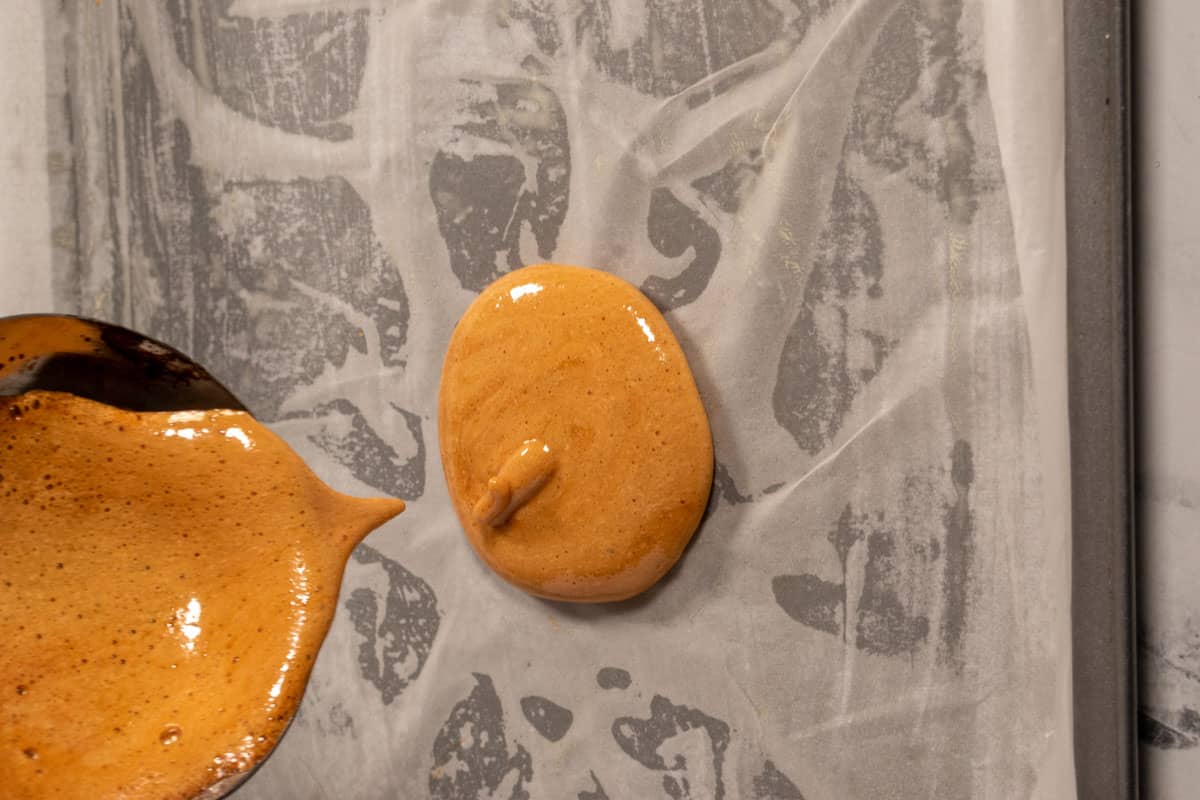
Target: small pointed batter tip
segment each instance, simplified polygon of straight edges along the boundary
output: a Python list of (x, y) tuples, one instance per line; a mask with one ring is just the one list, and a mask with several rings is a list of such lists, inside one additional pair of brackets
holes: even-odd
[(473, 507), (473, 515), (478, 522), (493, 527), (502, 527), (514, 512), (530, 500), (549, 480), (557, 466), (557, 462), (548, 445), (536, 438), (525, 440), (505, 462), (497, 474), (489, 479), (487, 488)]

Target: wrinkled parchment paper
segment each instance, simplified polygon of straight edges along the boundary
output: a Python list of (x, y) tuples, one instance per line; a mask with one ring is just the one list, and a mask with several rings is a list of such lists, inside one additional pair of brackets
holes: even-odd
[[(1061, 798), (1073, 796), (1070, 719), (1060, 7), (1044, 0), (515, 0), (499, 1), (105, 0), (40, 11), (46, 76), (44, 222), (30, 209), (24, 236), (48, 224), (31, 264), (4, 264), (5, 311), (57, 309), (117, 321), (167, 340), (201, 360), (340, 490), (402, 496), (411, 508), (357, 549), (302, 711), (279, 748), (239, 798), (754, 798)], [(664, 310), (692, 362), (713, 426), (718, 464), (709, 515), (678, 569), (647, 596), (617, 606), (575, 607), (535, 600), (502, 583), (477, 562), (457, 528), (439, 468), (435, 408), (441, 358), (454, 322), (482, 287), (511, 268), (543, 259), (605, 267), (638, 285)]]

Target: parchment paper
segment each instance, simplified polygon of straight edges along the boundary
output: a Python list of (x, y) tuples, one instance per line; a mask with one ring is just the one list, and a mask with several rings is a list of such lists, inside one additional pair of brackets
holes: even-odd
[[(1063, 330), (1061, 27), (1059, 3), (956, 0), (556, 0), (364, 2), (106, 0), (44, 11), (51, 231), (19, 286), (48, 285), (54, 308), (121, 322), (169, 341), (203, 362), (340, 490), (403, 496), (411, 509), (358, 548), (301, 712), (278, 750), (238, 795), (244, 798), (754, 798), (1061, 798), (1074, 796), (1071, 759), (1065, 337)], [(465, 545), (446, 496), (436, 449), (436, 394), (442, 354), (455, 321), (481, 287), (507, 270), (543, 259), (600, 266), (635, 282), (662, 308), (687, 351), (713, 424), (718, 465), (709, 515), (678, 569), (646, 596), (617, 606), (573, 607), (528, 598), (490, 574)], [(16, 310), (43, 310), (30, 289)]]

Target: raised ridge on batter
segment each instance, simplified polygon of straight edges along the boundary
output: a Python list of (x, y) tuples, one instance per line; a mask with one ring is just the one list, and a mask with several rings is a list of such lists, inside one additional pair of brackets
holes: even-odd
[(404, 509), (402, 500), (348, 498), (323, 484), (285, 443), (246, 413), (237, 411), (129, 412), (63, 393), (31, 392), (0, 399), (0, 729), (0, 796), (18, 798), (193, 798), (214, 782), (249, 769), (270, 751), (298, 706), (306, 679), (334, 614), (342, 571), (351, 549), (369, 531)]
[(487, 287), (466, 311), (453, 333), (443, 366), (439, 402), (439, 443), (449, 492), (470, 544), (487, 565), (517, 587), (544, 598), (580, 602), (618, 601), (641, 593), (663, 577), (680, 557), (700, 522), (712, 486), (713, 456), (710, 426), (684, 352), (661, 314), (635, 286), (600, 270), (544, 263), (514, 271)]

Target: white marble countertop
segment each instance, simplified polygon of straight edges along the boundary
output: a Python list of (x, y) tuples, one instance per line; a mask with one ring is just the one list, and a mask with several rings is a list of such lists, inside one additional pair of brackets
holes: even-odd
[(1135, 264), (1140, 382), (1138, 402), (1140, 533), (1141, 752), (1143, 797), (1149, 800), (1173, 800), (1193, 797), (1200, 772), (1200, 581), (1195, 580), (1200, 551), (1200, 418), (1196, 414), (1200, 367), (1200, 223), (1200, 195), (1196, 192), (1200, 171), (1200, 6), (1190, 0), (1148, 0), (1140, 4), (1135, 96), (1138, 118), (1138, 238)]

